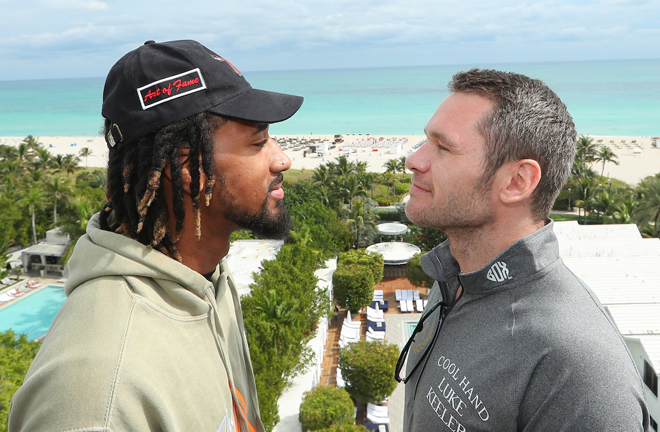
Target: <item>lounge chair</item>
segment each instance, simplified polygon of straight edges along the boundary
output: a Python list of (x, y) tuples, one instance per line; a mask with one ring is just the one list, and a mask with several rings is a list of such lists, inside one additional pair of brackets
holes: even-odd
[(423, 300), (419, 299), (415, 301), (417, 312), (423, 312), (424, 308)]

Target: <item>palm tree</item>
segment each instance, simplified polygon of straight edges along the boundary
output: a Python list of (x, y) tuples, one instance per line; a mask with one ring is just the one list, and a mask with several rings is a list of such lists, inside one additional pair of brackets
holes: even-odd
[(284, 300), (281, 297), (275, 290), (268, 290), (263, 296), (259, 296), (255, 308), (255, 312), (259, 313), (263, 319), (263, 322), (272, 334), (272, 341), (274, 345), (275, 352), (277, 352), (279, 347), (286, 342), (287, 335), (291, 334), (292, 328), (301, 328), (305, 321), (305, 317), (301, 313), (297, 311), (298, 303), (295, 299), (291, 298)]
[(377, 184), (376, 179), (376, 173), (371, 173), (365, 172), (358, 175), (358, 179), (362, 186), (365, 191), (369, 191), (373, 200), (373, 190)]
[(591, 179), (585, 178), (581, 178), (575, 182), (571, 189), (571, 195), (574, 199), (574, 205), (579, 208), (583, 209), (583, 223), (586, 225), (587, 215), (593, 207), (597, 190), (597, 186)]
[(382, 175), (383, 182), (385, 183), (385, 184), (387, 188), (387, 196), (389, 200), (390, 192), (390, 187), (394, 185), (395, 181), (394, 180), (395, 176), (392, 172), (388, 171)]
[(396, 159), (390, 159), (382, 166), (386, 168), (385, 172), (394, 174), (395, 175), (397, 174), (399, 167), (398, 163)]
[(361, 174), (366, 173), (368, 162), (366, 161), (356, 161), (358, 162), (354, 162), (355, 172), (356, 173)]
[(594, 199), (594, 205), (597, 210), (602, 213), (603, 219), (607, 216), (612, 216), (616, 209), (616, 205), (618, 201), (618, 196), (610, 187), (599, 192)]
[(362, 227), (370, 226), (375, 227), (376, 224), (373, 222), (371, 213), (367, 210), (364, 199), (357, 199), (352, 202), (352, 208), (350, 212), (350, 217), (345, 222), (350, 226), (355, 228), (356, 237), (354, 248), (358, 250), (360, 243), (360, 232)]
[(587, 136), (581, 135), (578, 139), (576, 143), (577, 146), (576, 151), (576, 160), (583, 162), (589, 163), (594, 162), (597, 151), (597, 144), (594, 143), (592, 138), (590, 138)]
[(64, 159), (64, 168), (67, 172), (67, 176), (73, 173), (80, 168), (78, 165), (80, 161), (80, 158), (76, 156), (71, 154), (67, 154)]
[(37, 148), (36, 153), (37, 160), (33, 160), (33, 165), (37, 168), (47, 168), (52, 158), (52, 154), (45, 148)]
[(654, 227), (655, 237), (658, 237), (660, 233), (660, 177), (654, 176), (643, 180), (637, 188), (643, 198), (639, 202), (633, 213), (633, 219), (638, 225), (643, 226), (652, 223)]
[(23, 139), (22, 143), (26, 144), (29, 149), (34, 152), (43, 144), (39, 142), (39, 138), (37, 138), (31, 135), (29, 135), (24, 139)]
[(324, 187), (328, 181), (330, 177), (330, 172), (326, 165), (321, 165), (313, 171), (313, 178), (314, 184), (319, 186)]
[(20, 166), (22, 166), (28, 163), (32, 160), (33, 155), (33, 151), (27, 143), (23, 142), (18, 145), (17, 150), (17, 159)]
[(59, 220), (57, 225), (62, 233), (68, 236), (70, 243), (60, 261), (61, 265), (65, 265), (72, 253), (77, 241), (86, 231), (89, 220), (98, 210), (94, 209), (88, 198), (80, 192), (69, 199), (70, 204), (74, 211), (71, 213), (63, 215)]
[(62, 199), (67, 199), (72, 195), (73, 191), (70, 179), (62, 179), (58, 173), (45, 183), (45, 191), (49, 194), (53, 208), (53, 224), (57, 226), (57, 211), (58, 205)]
[(397, 161), (397, 166), (399, 173), (400, 171), (402, 175), (405, 175), (406, 169), (406, 160), (407, 160), (406, 156), (401, 156)]
[(594, 157), (594, 161), (602, 162), (601, 178), (604, 172), (604, 167), (607, 162), (611, 162), (615, 164), (615, 165), (619, 165), (619, 162), (615, 159), (618, 159), (617, 155), (607, 146), (601, 146)]
[(622, 224), (628, 224), (632, 222), (632, 217), (634, 213), (635, 209), (637, 205), (636, 201), (631, 197), (621, 202), (616, 204), (612, 217), (615, 223)]
[(37, 243), (36, 225), (35, 214), (37, 208), (42, 208), (44, 199), (45, 197), (40, 184), (31, 182), (27, 184), (22, 197), (19, 201), (19, 205), (27, 206), (31, 215), (31, 219), (33, 235), (33, 242)]
[(349, 161), (346, 156), (341, 156), (335, 160), (338, 162), (329, 164), (332, 174), (340, 177), (344, 177), (356, 173), (356, 168), (354, 163)]
[(57, 154), (52, 158), (50, 164), (53, 171), (53, 173), (59, 173), (67, 171), (65, 167), (66, 163), (65, 156), (61, 154)]
[(343, 187), (343, 196), (347, 198), (349, 203), (349, 207), (352, 208), (352, 202), (355, 197), (366, 197), (367, 195), (361, 183), (358, 179), (356, 175), (351, 175), (345, 180)]
[(80, 149), (79, 155), (80, 157), (84, 157), (86, 162), (86, 169), (88, 166), (88, 157), (92, 155), (93, 153), (93, 151), (87, 147)]

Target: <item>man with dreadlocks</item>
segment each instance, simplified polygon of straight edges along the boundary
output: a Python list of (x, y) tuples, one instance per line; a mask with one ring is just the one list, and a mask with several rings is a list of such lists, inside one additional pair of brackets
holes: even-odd
[(282, 172), (290, 168), (290, 161), (268, 134), (268, 124), (289, 119), (303, 103), (300, 97), (253, 89), (231, 63), (194, 41), (149, 42), (121, 58), (110, 71), (105, 84), (102, 113), (105, 119), (105, 136), (109, 149), (107, 203), (89, 222), (86, 235), (79, 240), (69, 264), (69, 275), (65, 288), (67, 297), (10, 408), (9, 431), (262, 431), (254, 379), (243, 324), (239, 299), (225, 260), (231, 232), (245, 227), (265, 236), (282, 236), (288, 229), (289, 217), (282, 205)]

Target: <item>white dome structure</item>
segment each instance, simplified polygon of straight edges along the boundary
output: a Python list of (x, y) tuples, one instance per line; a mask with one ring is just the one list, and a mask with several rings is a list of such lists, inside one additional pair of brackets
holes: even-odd
[(421, 253), (421, 249), (413, 244), (402, 242), (385, 242), (383, 243), (378, 243), (365, 248), (369, 252), (375, 252), (380, 253), (383, 257), (385, 265), (400, 265), (405, 264), (415, 255)]
[(406, 225), (399, 223), (385, 223), (377, 225), (379, 234), (392, 236), (397, 235), (402, 235), (407, 233), (408, 229)]

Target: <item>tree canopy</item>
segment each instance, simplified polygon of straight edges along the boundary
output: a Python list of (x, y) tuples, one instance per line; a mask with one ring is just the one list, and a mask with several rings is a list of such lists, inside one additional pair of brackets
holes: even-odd
[(346, 389), (352, 397), (365, 402), (378, 403), (391, 395), (397, 384), (394, 375), (396, 365), (399, 355), (399, 350), (397, 346), (380, 340), (371, 342), (362, 340), (356, 343), (351, 343), (341, 350), (339, 360), (339, 365), (343, 377), (346, 382)]

